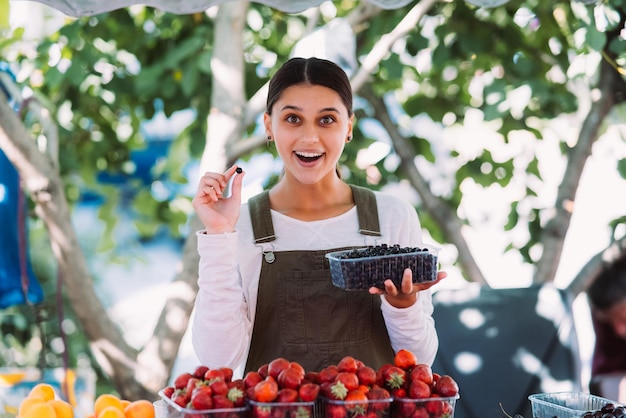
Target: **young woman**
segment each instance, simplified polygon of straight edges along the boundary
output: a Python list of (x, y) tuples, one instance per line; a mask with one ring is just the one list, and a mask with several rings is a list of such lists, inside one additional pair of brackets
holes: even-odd
[[(208, 172), (201, 178), (193, 205), (206, 230), (198, 232), (199, 270), (199, 291), (196, 300), (192, 331), (193, 345), (199, 361), (210, 367), (230, 367), (240, 374), (280, 357), (299, 362), (308, 370), (319, 370), (349, 354), (375, 368), (393, 360), (394, 352), (404, 347), (416, 354), (419, 362), (431, 364), (438, 348), (438, 340), (432, 316), (433, 307), (429, 288), (435, 283), (413, 285), (411, 270), (406, 269), (399, 289), (388, 279), (383, 289), (373, 288), (368, 291), (345, 291), (332, 285), (326, 253), (340, 249), (377, 245), (419, 246), (422, 242), (420, 225), (415, 209), (404, 201), (392, 196), (347, 184), (338, 174), (337, 164), (346, 143), (351, 140), (354, 120), (350, 82), (343, 70), (330, 61), (314, 58), (292, 58), (280, 68), (270, 82), (264, 124), (268, 140), (273, 141), (284, 164), (284, 174), (275, 186), (241, 205), (241, 191), (244, 174), (237, 174), (235, 165), (223, 173)], [(231, 197), (221, 196), (233, 175)], [(447, 275), (439, 272), (437, 282)]]

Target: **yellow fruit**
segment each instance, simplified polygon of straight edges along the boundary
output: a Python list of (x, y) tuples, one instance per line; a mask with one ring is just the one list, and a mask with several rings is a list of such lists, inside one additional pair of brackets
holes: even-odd
[(19, 413), (20, 418), (56, 418), (56, 414), (53, 406), (46, 402), (41, 402), (31, 406), (24, 414)]
[(23, 399), (19, 406), (18, 411), (18, 416), (22, 416), (33, 406), (37, 404), (45, 403), (45, 400), (39, 395), (30, 395)]
[(127, 405), (128, 406), (131, 402), (131, 401), (123, 399), (121, 401), (122, 409), (125, 409)]
[(74, 414), (73, 410), (69, 403), (65, 401), (58, 399), (53, 400), (46, 402), (51, 405), (55, 409), (56, 418), (73, 418)]
[(119, 409), (115, 406), (107, 406), (98, 413), (96, 415), (97, 418), (125, 418), (124, 412), (120, 409)]
[(112, 407), (123, 413), (123, 407), (122, 402), (120, 398), (114, 395), (110, 394), (102, 394), (95, 399), (94, 406), (94, 413), (96, 418), (101, 418), (101, 413), (105, 408)]
[(138, 400), (130, 403), (124, 410), (125, 418), (155, 418), (155, 411), (152, 402), (145, 400)]
[(53, 386), (49, 384), (43, 383), (39, 383), (32, 388), (28, 396), (37, 395), (42, 397), (45, 401), (49, 401), (55, 399), (55, 391)]

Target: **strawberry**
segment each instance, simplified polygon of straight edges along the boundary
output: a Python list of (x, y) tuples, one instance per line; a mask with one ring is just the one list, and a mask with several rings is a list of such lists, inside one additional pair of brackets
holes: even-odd
[(213, 401), (211, 389), (207, 386), (200, 386), (194, 390), (190, 400), (192, 408), (198, 410), (207, 410), (213, 408)]
[(254, 386), (254, 398), (259, 402), (272, 402), (276, 399), (278, 391), (278, 385), (274, 379), (268, 377)]
[(346, 396), (349, 390), (346, 387), (340, 380), (335, 382), (328, 385), (328, 389), (325, 390), (325, 395), (330, 399), (339, 400), (343, 400)]
[(335, 378), (335, 382), (341, 382), (346, 388), (349, 391), (353, 390), (358, 388), (359, 384), (359, 380), (355, 371), (354, 373), (351, 372), (339, 372)]
[(418, 364), (414, 366), (409, 375), (409, 381), (419, 380), (429, 385), (433, 384), (433, 375), (432, 370), (430, 366), (426, 364)]
[(245, 406), (245, 392), (242, 387), (236, 385), (232, 385), (229, 389), (226, 395), (227, 399), (231, 401), (235, 407), (241, 407)]
[(342, 405), (336, 404), (329, 404), (326, 408), (326, 413), (325, 417), (328, 418), (345, 418), (348, 416), (346, 408)]
[(215, 380), (210, 380), (208, 384), (212, 391), (213, 391), (213, 395), (217, 395), (226, 396), (228, 392), (229, 388), (228, 383), (223, 380), (219, 379), (213, 379)]
[(299, 395), (297, 390), (292, 388), (289, 388), (285, 387), (278, 390), (276, 402), (285, 403), (293, 403), (298, 401), (298, 399)]
[(417, 406), (411, 417), (412, 418), (428, 418), (431, 416), (428, 411), (424, 406)]
[(408, 392), (408, 397), (412, 399), (425, 399), (431, 397), (431, 390), (429, 385), (424, 382), (420, 380), (411, 381)]
[(289, 363), (289, 368), (291, 368), (297, 370), (301, 375), (303, 379), (306, 373), (304, 368), (300, 363), (292, 361), (292, 362)]
[(280, 357), (276, 358), (269, 362), (268, 367), (268, 374), (276, 380), (281, 371), (289, 367), (290, 363), (287, 359)]
[(374, 385), (376, 382), (376, 371), (372, 368), (368, 366), (363, 366), (358, 368), (356, 372), (357, 377), (361, 385), (370, 386)]
[(245, 388), (253, 387), (255, 385), (264, 379), (258, 371), (251, 371), (247, 372), (243, 379)]
[(194, 389), (202, 383), (202, 380), (194, 377), (190, 377), (192, 378), (189, 378), (185, 387), (185, 390), (190, 393), (192, 393)]
[(354, 357), (350, 356), (344, 356), (337, 364), (337, 368), (339, 372), (356, 373), (358, 366), (357, 361)]
[(351, 417), (357, 416), (361, 416), (366, 414), (368, 407), (368, 399), (365, 393), (360, 390), (356, 389), (348, 392), (344, 400), (346, 404), (346, 408), (349, 413)]
[(268, 375), (268, 364), (263, 364), (265, 365), (261, 365), (257, 371), (263, 378), (264, 380)]
[(304, 375), (299, 369), (289, 366), (281, 371), (278, 375), (277, 380), (279, 387), (284, 388), (290, 388), (295, 390), (301, 385)]
[(174, 385), (175, 389), (181, 389), (185, 388), (189, 380), (190, 379), (194, 377), (191, 373), (185, 372), (187, 373), (183, 373), (176, 377), (174, 381)]
[(320, 386), (315, 383), (303, 383), (298, 389), (299, 399), (304, 402), (311, 402), (316, 400), (319, 394), (320, 390)]
[(447, 375), (442, 375), (435, 383), (435, 392), (439, 394), (443, 397), (452, 397), (458, 394), (459, 388), (456, 382), (451, 376)]
[(167, 386), (169, 387), (165, 387), (162, 392), (164, 396), (168, 397), (166, 398), (171, 398), (173, 394), (176, 389), (172, 386)]
[(305, 381), (318, 384), (320, 383), (319, 374), (318, 372), (314, 371), (306, 371), (303, 379), (303, 383)]
[(189, 401), (190, 401), (190, 397), (188, 397), (184, 389), (180, 389), (175, 391), (171, 398), (172, 401), (176, 404), (182, 407), (186, 407)]
[(394, 361), (394, 365), (404, 370), (408, 371), (418, 363), (415, 355), (410, 351), (405, 349), (401, 349), (395, 354)]
[[(425, 406), (430, 415), (433, 416), (439, 417), (443, 415), (444, 411), (444, 404), (446, 404), (446, 402), (439, 400), (435, 400), (431, 401), (427, 401)], [(434, 394), (436, 395), (433, 395), (434, 398), (438, 397), (438, 395)]]
[[(411, 418), (416, 411), (417, 407), (416, 403), (412, 401), (395, 400), (394, 407), (397, 413), (393, 415), (406, 418)], [(428, 417), (428, 414), (425, 416)], [(426, 413), (425, 409), (424, 410)]]
[(407, 374), (405, 370), (396, 366), (390, 366), (385, 369), (382, 376), (384, 383), (384, 387), (391, 389), (396, 389), (404, 387), (407, 380)]
[(319, 383), (328, 382), (332, 382), (336, 379), (335, 378), (339, 371), (338, 372), (338, 367), (335, 365), (330, 365), (319, 371), (318, 375), (319, 379)]
[(216, 409), (230, 409), (234, 407), (234, 403), (225, 396), (223, 395), (214, 395), (213, 398), (213, 408)]
[(199, 365), (201, 366), (197, 366), (192, 373), (192, 374), (195, 378), (202, 379), (203, 379), (205, 374), (208, 370), (209, 369), (207, 366)]
[(234, 372), (231, 368), (227, 367), (222, 367), (218, 370), (222, 373), (223, 380), (224, 379), (227, 383), (232, 381), (232, 379)]
[(391, 394), (385, 389), (378, 386), (372, 386), (366, 394), (368, 399), (370, 400), (370, 409), (377, 410), (384, 410), (389, 407), (391, 398)]

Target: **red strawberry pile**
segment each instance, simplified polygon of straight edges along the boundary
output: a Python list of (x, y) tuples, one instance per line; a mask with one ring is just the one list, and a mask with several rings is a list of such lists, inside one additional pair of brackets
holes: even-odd
[(392, 413), (392, 418), (448, 418), (453, 415), (456, 398), (459, 392), (458, 385), (451, 376), (434, 373), (428, 364), (419, 364), (414, 354), (407, 350), (399, 350), (394, 359), (394, 363), (381, 366), (378, 371), (379, 378), (383, 386), (389, 390), (394, 398)]
[(323, 398), (322, 406), (325, 418), (377, 418), (388, 414), (392, 399), (389, 391), (382, 386), (378, 380), (376, 370), (351, 356), (345, 356), (337, 364), (328, 366), (318, 372), (317, 377)]
[(179, 375), (175, 380), (173, 386), (164, 388), (160, 393), (167, 401), (187, 410), (186, 417), (191, 417), (190, 412), (231, 409), (233, 413), (224, 418), (246, 418), (248, 412), (244, 407), (249, 405), (252, 418), (313, 418), (320, 398), (321, 415), (325, 418), (434, 418), (452, 418), (459, 387), (452, 377), (433, 373), (429, 364), (419, 364), (414, 354), (407, 350), (398, 350), (392, 363), (386, 364), (376, 370), (351, 356), (345, 356), (336, 364), (329, 365), (318, 371), (306, 371), (299, 363), (278, 357), (255, 371), (250, 371), (241, 379), (233, 380), (233, 370), (225, 367), (216, 369), (199, 366), (192, 372)]
[(214, 410), (244, 408), (246, 404), (246, 399), (243, 379), (233, 380), (233, 370), (225, 367), (216, 369), (210, 369), (204, 366), (199, 366), (192, 372), (185, 372), (176, 377), (172, 386), (168, 386), (161, 391), (162, 396), (166, 397), (173, 403), (181, 408), (197, 410)]
[(299, 363), (282, 358), (277, 358), (264, 365), (256, 371), (247, 372), (243, 379), (247, 397), (252, 405), (251, 413), (254, 418), (288, 418), (292, 417), (303, 418), (309, 418), (313, 416), (315, 402), (320, 391), (320, 386), (311, 379), (311, 372), (307, 373)]

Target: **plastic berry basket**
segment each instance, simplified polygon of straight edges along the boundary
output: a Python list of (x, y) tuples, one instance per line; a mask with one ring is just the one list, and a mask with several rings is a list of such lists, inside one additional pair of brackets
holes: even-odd
[(250, 407), (249, 416), (252, 418), (317, 418), (317, 402), (314, 401), (310, 402), (259, 402), (248, 399), (247, 401)]
[(216, 409), (200, 410), (182, 407), (174, 402), (164, 394), (162, 389), (158, 394), (165, 403), (166, 407), (166, 418), (249, 418), (249, 412), (250, 408), (247, 404), (242, 407), (222, 409)]
[[(413, 283), (420, 283), (434, 281), (437, 277), (439, 248), (429, 245), (422, 245), (414, 248), (393, 246), (385, 247), (385, 251), (380, 251), (380, 247), (369, 247), (333, 252), (325, 254), (330, 266), (332, 281), (335, 286), (347, 290), (364, 290), (373, 286), (382, 288), (385, 279), (391, 279), (396, 286), (400, 285), (405, 268), (410, 268), (413, 273)], [(368, 255), (381, 253), (385, 255)]]
[(333, 418), (338, 416), (347, 418), (356, 417), (381, 418), (388, 418), (390, 415), (393, 398), (362, 401), (346, 401), (329, 399), (322, 396), (320, 398), (320, 418)]
[(532, 414), (533, 418), (551, 418), (555, 417), (562, 418), (581, 418), (586, 412), (599, 410), (609, 403), (620, 407), (619, 403), (608, 399), (585, 393), (579, 392), (557, 392), (555, 393), (545, 393), (533, 394), (528, 397), (531, 403)]
[(452, 397), (443, 397), (419, 399), (403, 398), (394, 398), (391, 409), (391, 418), (405, 418), (418, 417), (441, 418), (453, 418), (457, 399), (459, 399), (459, 395)]

